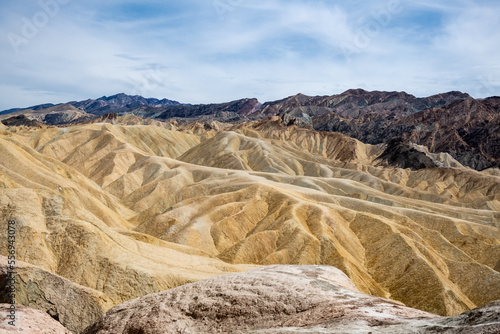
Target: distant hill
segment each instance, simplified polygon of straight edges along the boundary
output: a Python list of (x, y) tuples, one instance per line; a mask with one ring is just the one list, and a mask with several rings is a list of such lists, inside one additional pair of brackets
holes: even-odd
[[(23, 109), (7, 114), (0, 115), (0, 120), (6, 120), (2, 122), (7, 125), (5, 121), (12, 118), (22, 116), (27, 119), (39, 122), (48, 125), (59, 125), (83, 121), (91, 119), (95, 117), (93, 114), (90, 114), (69, 104), (59, 104), (47, 108)], [(31, 123), (24, 120), (22, 122), (27, 125)], [(8, 124), (17, 124), (17, 122)]]
[(101, 116), (107, 113), (114, 112), (118, 113), (123, 112), (128, 112), (133, 109), (145, 106), (158, 108), (163, 107), (170, 106), (183, 105), (179, 102), (166, 99), (161, 100), (154, 98), (145, 98), (141, 96), (132, 96), (121, 93), (108, 97), (104, 96), (97, 99), (90, 99), (78, 102), (74, 101), (68, 103), (89, 113)]
[(50, 104), (45, 104), (33, 106), (26, 108), (14, 108), (2, 111), (0, 111), (0, 115), (4, 115), (13, 113), (18, 111), (27, 110), (39, 110), (48, 108), (54, 106), (54, 104), (48, 103)]
[[(488, 167), (500, 161), (500, 134), (499, 98), (475, 99), (466, 93), (455, 91), (424, 97), (416, 97), (405, 92), (368, 91), (361, 89), (352, 89), (339, 94), (328, 96), (310, 96), (299, 94), (275, 101), (262, 103), (254, 98), (247, 98), (225, 103), (192, 105), (166, 99), (145, 98), (141, 96), (131, 96), (122, 93), (107, 97), (82, 101), (74, 101), (59, 105), (45, 104), (32, 107), (28, 109), (11, 109), (0, 113), (0, 119), (5, 119), (5, 114), (24, 115), (49, 125), (84, 122), (109, 114), (120, 116), (131, 115), (159, 121), (174, 121), (182, 123), (210, 123), (215, 121), (233, 124), (240, 124), (263, 119), (270, 116), (279, 116), (285, 124), (316, 130), (342, 133), (366, 143), (373, 144), (388, 143), (391, 139), (400, 138), (428, 147), (430, 154), (448, 153), (461, 164), (480, 170)], [(57, 108), (66, 108), (65, 112), (56, 112)]]
[[(137, 95), (133, 96), (121, 93), (108, 97), (104, 96), (97, 99), (90, 99), (82, 101), (73, 101), (59, 104), (57, 105), (69, 104), (88, 113), (101, 116), (107, 113), (120, 111), (125, 112), (141, 106), (158, 107), (162, 107), (174, 105), (181, 105), (180, 102), (165, 99), (145, 98)], [(41, 110), (56, 106), (56, 105), (48, 103), (50, 104), (43, 104), (25, 108), (17, 108), (1, 111), (0, 115), (3, 115), (25, 110)]]

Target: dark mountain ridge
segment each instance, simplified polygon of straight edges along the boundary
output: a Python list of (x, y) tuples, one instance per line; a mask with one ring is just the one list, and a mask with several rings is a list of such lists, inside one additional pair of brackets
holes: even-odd
[(121, 111), (126, 112), (138, 107), (142, 106), (157, 107), (161, 107), (177, 105), (183, 105), (179, 102), (166, 99), (146, 98), (136, 95), (133, 96), (122, 93), (107, 97), (105, 96), (95, 99), (89, 99), (82, 101), (73, 101), (64, 103), (54, 104), (50, 103), (33, 106), (26, 108), (14, 108), (7, 110), (1, 111), (0, 115), (4, 115), (25, 110), (31, 110), (38, 111), (56, 106), (68, 104), (88, 113), (101, 116), (107, 113)]
[[(120, 94), (77, 102), (73, 101), (68, 104), (90, 115), (97, 117), (112, 113), (119, 115), (132, 114), (144, 118), (149, 118), (163, 121), (174, 120), (184, 123), (216, 121), (235, 124), (265, 118), (271, 116), (280, 116), (284, 123), (317, 130), (342, 133), (366, 143), (375, 144), (386, 143), (395, 138), (400, 138), (428, 147), (431, 153), (447, 152), (464, 165), (480, 170), (499, 162), (500, 156), (500, 118), (499, 113), (500, 97), (476, 99), (465, 93), (455, 91), (419, 98), (405, 92), (368, 91), (361, 89), (352, 89), (339, 94), (328, 96), (310, 96), (299, 94), (283, 99), (262, 104), (256, 98), (248, 98), (225, 103), (189, 105), (166, 99), (158, 99)], [(59, 125), (66, 117), (62, 115), (51, 115), (42, 119), (44, 123), (51, 125)], [(43, 114), (44, 105), (29, 108)], [(16, 114), (23, 113), (18, 110)]]
[(18, 111), (27, 110), (40, 110), (52, 107), (56, 106), (54, 105), (56, 104), (49, 103), (48, 104), (44, 104), (33, 106), (26, 108), (14, 108), (2, 111), (0, 111), (0, 115), (5, 115), (13, 113)]
[(166, 99), (146, 98), (136, 95), (132, 96), (121, 93), (108, 97), (104, 96), (97, 99), (90, 99), (78, 102), (74, 101), (68, 103), (86, 112), (100, 116), (112, 112), (127, 112), (133, 109), (143, 106), (159, 108), (169, 106), (183, 105), (179, 102)]
[(366, 91), (362, 89), (352, 89), (343, 93), (330, 96), (322, 96), (310, 97), (302, 94), (298, 94), (281, 100), (270, 102), (266, 102), (260, 110), (261, 113), (272, 115), (287, 112), (299, 107), (317, 107), (316, 111), (312, 116), (334, 112), (339, 116), (358, 118), (367, 114), (375, 112), (382, 114), (389, 114), (393, 113), (399, 116), (408, 114), (431, 108), (443, 106), (457, 100), (472, 99), (470, 95), (465, 93), (454, 91), (423, 98), (418, 98), (405, 92)]

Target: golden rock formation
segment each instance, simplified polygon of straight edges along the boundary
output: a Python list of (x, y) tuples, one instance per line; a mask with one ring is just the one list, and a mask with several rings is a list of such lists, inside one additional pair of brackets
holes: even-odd
[(0, 206), (3, 230), (9, 218), (17, 221), (19, 259), (102, 293), (114, 304), (212, 276), (249, 269), (257, 265), (286, 264), (316, 264), (335, 266), (349, 276), (360, 291), (401, 302), (408, 306), (442, 315), (454, 315), (500, 298), (500, 177), (460, 167), (412, 170), (377, 166), (374, 161), (384, 148), (380, 146), (367, 145), (343, 135), (282, 126), (275, 117), (267, 120), (231, 127), (171, 127), (148, 125), (88, 124), (64, 128), (27, 129), (13, 128), (0, 131)]

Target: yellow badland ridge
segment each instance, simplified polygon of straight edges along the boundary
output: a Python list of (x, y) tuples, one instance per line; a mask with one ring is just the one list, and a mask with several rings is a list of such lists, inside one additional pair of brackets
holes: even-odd
[[(7, 220), (16, 220), (18, 259), (103, 294), (110, 305), (205, 278), (271, 264), (319, 264), (335, 266), (349, 276), (360, 291), (400, 302), (408, 306), (442, 315), (454, 315), (500, 298), (500, 177), (464, 168), (432, 168), (415, 171), (377, 165), (374, 161), (384, 148), (380, 146), (367, 145), (343, 135), (281, 126), (275, 117), (267, 120), (238, 126), (161, 126), (133, 121), (137, 125), (91, 124), (62, 128), (2, 128), (0, 132), (0, 192), (1, 228), (6, 229)], [(8, 255), (3, 247), (0, 255)], [(3, 233), (1, 243), (7, 242)]]

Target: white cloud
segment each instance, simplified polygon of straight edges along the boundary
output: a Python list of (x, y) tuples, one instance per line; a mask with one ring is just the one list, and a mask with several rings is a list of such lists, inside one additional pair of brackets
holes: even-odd
[[(339, 93), (345, 89), (358, 87), (382, 90), (404, 90), (419, 96), (459, 89), (480, 96), (499, 94), (500, 70), (496, 59), (500, 49), (499, 24), (499, 6), (494, 2), (481, 3), (442, 1), (437, 5), (431, 1), (400, 2), (400, 11), (384, 17), (394, 0), (329, 2), (325, 1), (273, 0), (259, 2), (246, 0), (227, 2), (234, 6), (220, 17), (212, 2), (197, 0), (178, 2), (148, 0), (147, 4), (157, 6), (159, 15), (123, 19), (128, 13), (123, 9), (118, 20), (113, 14), (125, 1), (114, 0), (106, 2), (71, 0), (25, 44), (21, 45), (17, 54), (12, 50), (7, 36), (9, 32), (21, 33), (23, 15), (30, 20), (41, 8), (26, 0), (20, 0), (7, 5), (0, 17), (0, 48), (5, 51), (0, 55), (0, 109), (46, 102), (97, 97), (121, 92), (134, 93), (192, 103), (220, 102), (245, 97), (257, 97), (262, 101), (277, 99), (300, 92), (313, 95)], [(420, 12), (434, 15), (442, 19), (419, 31)], [(346, 55), (346, 46), (355, 48)], [(126, 1), (131, 6), (138, 2)]]

